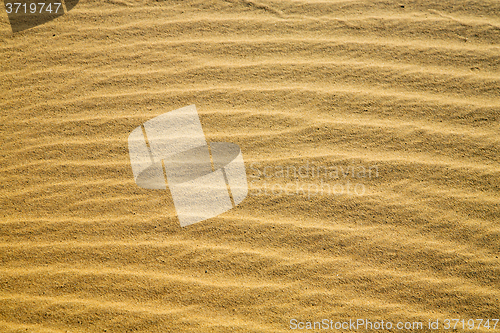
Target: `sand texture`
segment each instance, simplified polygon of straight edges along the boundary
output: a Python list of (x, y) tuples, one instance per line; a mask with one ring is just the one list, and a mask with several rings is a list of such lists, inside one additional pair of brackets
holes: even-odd
[[(500, 318), (500, 1), (314, 1), (223, 1), (81, 0), (70, 12), (47, 23), (13, 34), (3, 6), (0, 24), (0, 332), (292, 332), (290, 321), (353, 320), (424, 322), (424, 329), (386, 332), (428, 332), (428, 320)], [(195, 103), (207, 141), (235, 142), (242, 150), (250, 192), (239, 206), (214, 218), (181, 229), (169, 191), (141, 189), (134, 181), (127, 144), (129, 132), (151, 118)], [(301, 330), (311, 332), (376, 332), (362, 328), (354, 330)], [(482, 327), (458, 332), (499, 332), (500, 322), (494, 330)], [(285, 172), (302, 167), (301, 175)]]

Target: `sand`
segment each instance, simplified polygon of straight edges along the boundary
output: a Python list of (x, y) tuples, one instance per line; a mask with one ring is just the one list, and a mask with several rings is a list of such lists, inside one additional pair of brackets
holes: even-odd
[[(413, 328), (405, 332), (429, 332), (429, 321), (439, 321), (438, 331), (444, 331), (444, 319), (464, 319), (466, 332), (468, 319), (490, 319), (491, 329), (475, 326), (473, 332), (494, 332), (492, 319), (500, 317), (500, 3), (496, 1), (181, 1), (81, 0), (70, 12), (47, 23), (13, 34), (5, 10), (0, 17), (0, 332), (366, 332), (375, 332), (363, 326), (345, 329), (292, 330), (294, 321), (340, 323), (361, 319), (373, 322), (423, 322), (423, 329)], [(241, 148), (249, 182), (249, 196), (236, 208), (210, 219), (181, 229), (169, 191), (141, 189), (134, 182), (126, 141), (131, 131), (153, 117), (192, 104), (196, 105), (207, 140), (237, 143)]]

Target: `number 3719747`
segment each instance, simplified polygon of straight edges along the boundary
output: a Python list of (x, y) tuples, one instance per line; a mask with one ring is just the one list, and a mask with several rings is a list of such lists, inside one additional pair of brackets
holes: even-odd
[(17, 14), (36, 14), (59, 13), (61, 7), (61, 3), (43, 3), (45, 2), (35, 3), (28, 3), (30, 4), (24, 3), (5, 3), (7, 13), (10, 14), (12, 13)]

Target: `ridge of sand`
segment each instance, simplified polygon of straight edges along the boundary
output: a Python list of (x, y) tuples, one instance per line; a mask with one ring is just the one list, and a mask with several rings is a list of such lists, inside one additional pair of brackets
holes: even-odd
[[(289, 332), (292, 317), (304, 321), (364, 319), (391, 321), (422, 321), (425, 328), (429, 320), (500, 318), (500, 3), (496, 1), (316, 1), (175, 1), (81, 0), (72, 11), (48, 23), (13, 35), (5, 13), (0, 18), (0, 332)], [(158, 115), (191, 104), (197, 106), (207, 141), (228, 141), (240, 145), (247, 170), (250, 194), (238, 207), (215, 218), (182, 229), (179, 225), (171, 197), (166, 191), (148, 191), (135, 186), (127, 149), (127, 135), (138, 125)], [(355, 171), (335, 177), (276, 175), (276, 169), (309, 165), (343, 169), (377, 167), (377, 177), (357, 177)], [(347, 186), (346, 182), (363, 186), (363, 195), (314, 191), (319, 184)], [(474, 332), (493, 332), (482, 327)]]

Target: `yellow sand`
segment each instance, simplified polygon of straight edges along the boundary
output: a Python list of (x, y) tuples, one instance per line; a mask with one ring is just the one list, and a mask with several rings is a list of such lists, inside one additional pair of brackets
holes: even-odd
[[(82, 0), (71, 12), (45, 24), (13, 35), (5, 11), (0, 16), (0, 332), (292, 332), (290, 321), (354, 320), (423, 322), (426, 332), (429, 320), (500, 318), (500, 2), (491, 0), (473, 2), (459, 1), (182, 1)], [(195, 103), (208, 141), (236, 142), (242, 149), (250, 188), (248, 196), (237, 208), (203, 222), (181, 229), (169, 192), (140, 189), (134, 182), (126, 142), (129, 132), (150, 118)], [(337, 178), (311, 173), (312, 166), (355, 171)], [(350, 181), (351, 194), (329, 191), (325, 184), (343, 186)], [(281, 168), (301, 168), (303, 177), (278, 173)], [(362, 169), (373, 168), (371, 176), (357, 174)]]

